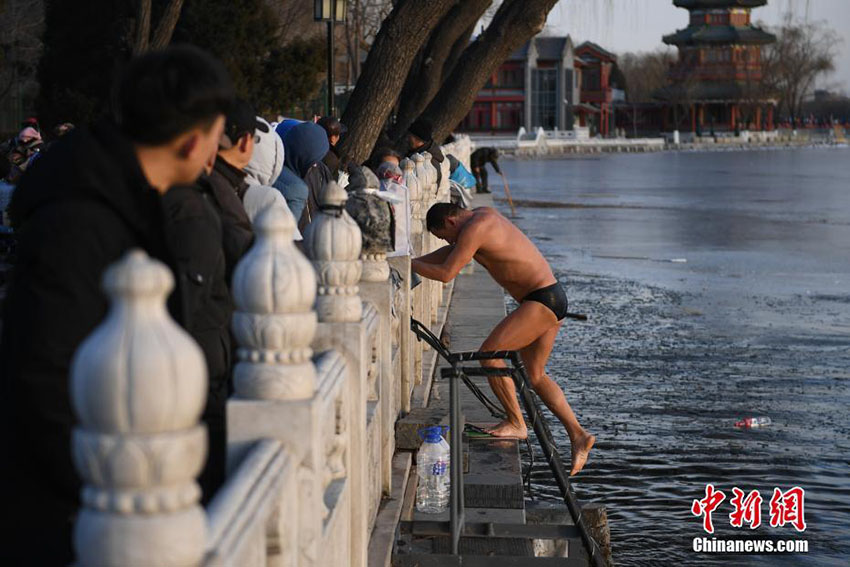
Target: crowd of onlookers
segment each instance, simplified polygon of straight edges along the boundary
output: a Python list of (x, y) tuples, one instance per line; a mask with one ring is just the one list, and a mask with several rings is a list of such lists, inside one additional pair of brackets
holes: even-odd
[[(439, 176), (444, 158), (449, 160), (456, 200), (465, 198), (476, 180), (454, 156), (444, 156), (432, 136), (430, 122), (420, 119), (410, 126), (405, 148), (395, 148), (385, 136), (365, 164), (353, 163), (338, 149), (348, 130), (335, 116), (303, 121), (285, 118), (274, 124), (259, 117), (249, 102), (241, 99), (222, 64), (198, 48), (179, 46), (145, 54), (129, 62), (117, 81), (110, 114), (90, 125), (60, 124), (46, 137), (36, 119), (26, 120), (18, 134), (0, 146), (0, 200), (4, 231), (14, 239), (13, 266), (3, 305), (0, 376), (5, 458), (1, 485), (7, 492), (4, 508), (10, 541), (39, 534), (40, 546), (2, 545), (3, 564), (69, 564), (71, 557), (70, 533), (79, 504), (80, 481), (72, 463), (70, 438), (76, 421), (69, 396), (69, 369), (76, 348), (106, 316), (109, 305), (100, 283), (104, 270), (132, 248), (140, 248), (172, 269), (176, 285), (168, 300), (169, 314), (197, 340), (205, 355), (209, 377), (208, 400), (203, 416), (209, 435), (209, 457), (199, 479), (206, 501), (223, 482), (225, 458), (225, 410), (234, 355), (229, 325), (234, 308), (230, 292), (230, 275), (254, 242), (254, 222), (268, 207), (283, 207), (296, 223), (295, 240), (317, 214), (320, 190), (331, 180), (338, 180), (350, 192), (368, 192), (385, 204), (395, 218), (392, 253), (408, 254), (409, 207), (400, 161), (416, 152), (429, 151)], [(14, 557), (23, 548), (29, 556)]]

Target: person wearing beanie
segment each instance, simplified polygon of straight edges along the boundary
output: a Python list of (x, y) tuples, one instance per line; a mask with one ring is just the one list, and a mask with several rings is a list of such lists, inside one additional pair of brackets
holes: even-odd
[(407, 138), (408, 150), (406, 156), (409, 157), (416, 153), (422, 153), (428, 151), (431, 155), (431, 161), (437, 172), (437, 184), (441, 184), (442, 176), (441, 164), (445, 159), (438, 144), (434, 143), (433, 136), (433, 125), (431, 121), (426, 118), (421, 117), (416, 120), (408, 127)]
[[(312, 122), (306, 122), (297, 125), (290, 129), (283, 138), (285, 149), (285, 167), (303, 180), (308, 189), (306, 203), (306, 207), (302, 206), (298, 227), (302, 232), (318, 211), (318, 197), (324, 185), (332, 179), (332, 173), (322, 160), (328, 152), (330, 146), (327, 135), (324, 129)], [(295, 207), (289, 205), (295, 215)]]

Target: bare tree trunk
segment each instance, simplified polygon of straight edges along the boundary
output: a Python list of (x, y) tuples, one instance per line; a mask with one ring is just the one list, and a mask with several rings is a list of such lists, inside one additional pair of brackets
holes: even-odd
[(161, 17), (153, 35), (150, 45), (151, 49), (161, 49), (165, 47), (169, 44), (175, 28), (180, 16), (184, 0), (170, 0)]
[(445, 62), (442, 69), (442, 75), (440, 79), (441, 83), (445, 81), (454, 69), (462, 54), (469, 45), (469, 40), (474, 32), (477, 21), (473, 21), (467, 29), (462, 32), (453, 45)]
[(417, 57), (409, 72), (399, 100), (399, 108), (395, 123), (390, 134), (391, 138), (396, 140), (403, 136), (407, 128), (427, 106), (439, 90), (444, 78), (448, 76), (452, 69), (447, 66), (456, 64), (459, 52), (451, 63), (450, 57), (458, 44), (462, 45), (461, 52), (468, 44), (469, 38), (476, 23), (493, 0), (465, 0), (454, 6), (433, 31), (427, 44)]
[(472, 106), (475, 98), (489, 77), (508, 57), (517, 48), (543, 29), (548, 13), (558, 0), (504, 0), (492, 21), (483, 34), (464, 51), (452, 72), (423, 114), (433, 122), (434, 141), (441, 142), (457, 126)]
[(149, 50), (150, 27), (151, 15), (151, 0), (138, 0), (137, 9), (134, 43), (132, 51), (135, 56)]
[(370, 153), (403, 85), (412, 61), (431, 31), (457, 1), (455, 0), (431, 0), (424, 2), (417, 0), (400, 0), (383, 23), (375, 39), (342, 119), (349, 129), (349, 134), (342, 143), (341, 154), (358, 163), (364, 161)]
[(169, 44), (175, 28), (180, 16), (184, 0), (170, 0), (166, 7), (151, 37), (152, 0), (137, 0), (136, 26), (132, 49), (133, 55), (138, 55), (152, 49), (163, 49)]
[(363, 17), (361, 4), (361, 0), (356, 0), (355, 4), (357, 11), (357, 15), (355, 21), (355, 33), (354, 52), (351, 60), (353, 65), (353, 80), (355, 81), (359, 78), (360, 70), (360, 55), (361, 43), (363, 42), (362, 33), (362, 19)]

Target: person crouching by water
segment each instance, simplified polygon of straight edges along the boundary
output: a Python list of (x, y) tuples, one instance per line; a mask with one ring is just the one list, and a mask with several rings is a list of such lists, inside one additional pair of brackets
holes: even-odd
[[(412, 269), (421, 276), (443, 282), (451, 281), (474, 258), (519, 303), (519, 307), (497, 325), (480, 347), (481, 352), (512, 350), (519, 352), (534, 390), (565, 427), (571, 442), (571, 475), (576, 475), (583, 467), (596, 438), (580, 425), (561, 389), (544, 371), (559, 330), (567, 313), (567, 297), (542, 254), (523, 232), (493, 208), (485, 206), (468, 211), (450, 203), (437, 203), (430, 208), (426, 216), (427, 230), (449, 244), (429, 254), (412, 260)], [(526, 439), (527, 430), (517, 399), (513, 379), (507, 376), (488, 377), (490, 386), (506, 411), (507, 419), (487, 431), (493, 436)], [(505, 368), (504, 360), (484, 360), (480, 362), (484, 367)]]

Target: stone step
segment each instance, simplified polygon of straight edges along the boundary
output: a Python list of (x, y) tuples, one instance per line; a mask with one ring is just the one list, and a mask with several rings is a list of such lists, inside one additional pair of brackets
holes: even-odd
[(468, 471), (464, 476), (464, 499), (466, 506), (478, 508), (505, 508), (520, 509), (524, 508), (524, 492), (518, 442), (512, 439), (473, 438), (468, 441)]

